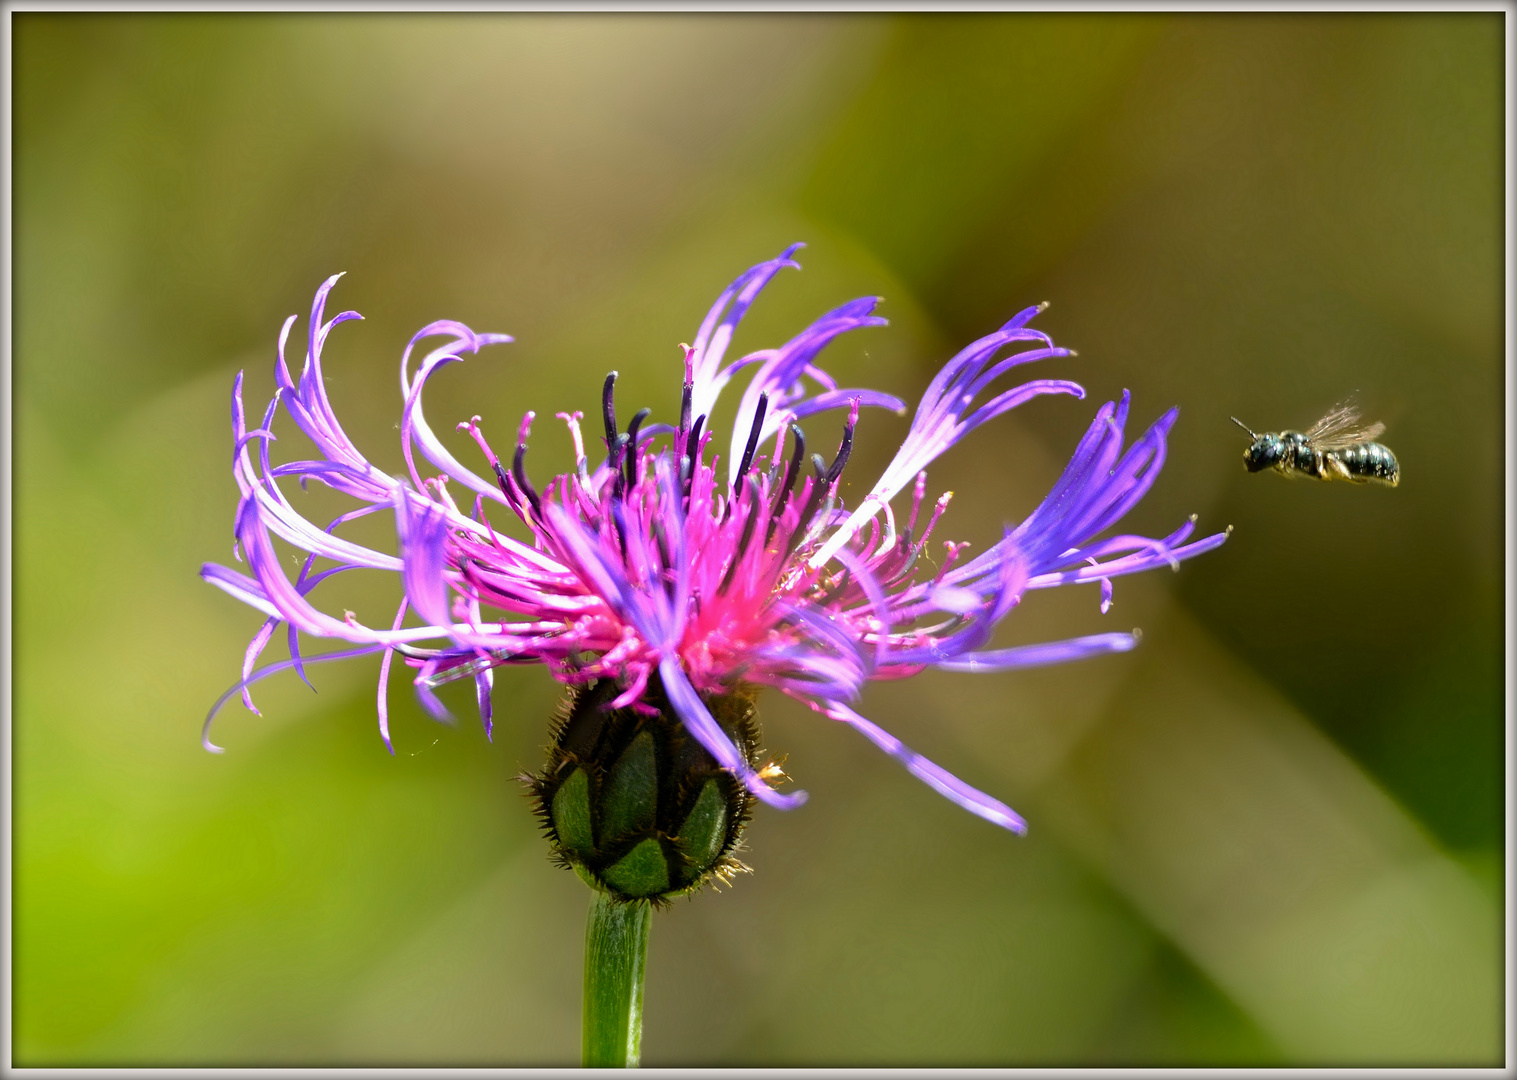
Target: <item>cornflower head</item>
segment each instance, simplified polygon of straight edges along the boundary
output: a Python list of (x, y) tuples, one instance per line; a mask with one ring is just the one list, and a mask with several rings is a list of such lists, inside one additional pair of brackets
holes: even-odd
[[(1054, 487), (1031, 515), (974, 558), (951, 540), (935, 565), (927, 551), (952, 493), (929, 502), (925, 467), (978, 426), (1042, 394), (1085, 395), (1076, 382), (1039, 378), (998, 390), (994, 384), (1024, 364), (1073, 355), (1029, 324), (1043, 307), (1031, 307), (952, 357), (925, 389), (900, 450), (855, 509), (845, 508), (839, 490), (863, 407), (906, 411), (902, 400), (872, 389), (841, 389), (816, 361), (823, 348), (846, 331), (884, 324), (871, 297), (833, 309), (784, 345), (725, 361), (734, 331), (763, 287), (792, 260), (798, 244), (741, 275), (717, 299), (684, 355), (681, 408), (673, 423), (650, 423), (646, 408), (621, 426), (610, 372), (601, 389), (602, 446), (590, 452), (578, 413), (560, 414), (577, 455), (574, 470), (538, 485), (526, 469), (533, 412), (523, 416), (507, 459), (496, 453), (478, 416), (457, 426), (474, 440), (486, 470), (468, 468), (439, 441), (423, 412), (423, 389), (440, 368), (511, 338), (440, 320), (420, 329), (400, 357), (401, 443), (408, 473), (393, 477), (371, 464), (345, 434), (325, 394), (320, 354), (330, 332), (357, 312), (324, 318), (335, 275), (315, 293), (301, 375), (293, 379), (284, 354), (295, 316), (283, 324), (275, 369), (277, 389), (256, 429), (246, 424), (240, 373), (233, 387), (234, 476), (240, 491), (233, 550), (249, 572), (207, 563), (201, 576), (268, 616), (245, 653), (241, 679), (212, 709), (203, 738), (220, 706), (268, 674), (316, 661), (379, 653), (378, 727), (389, 746), (385, 687), (396, 656), (413, 669), (415, 693), (430, 715), (448, 718), (434, 690), (447, 680), (471, 679), (486, 732), (491, 731), (493, 671), (505, 664), (541, 663), (570, 690), (544, 772), (530, 779), (544, 824), (562, 860), (617, 896), (660, 897), (740, 867), (731, 857), (753, 799), (784, 809), (803, 803), (806, 793), (778, 791), (779, 767), (759, 764), (754, 695), (769, 686), (858, 731), (937, 791), (979, 816), (1019, 833), (1026, 825), (1013, 810), (908, 748), (854, 709), (868, 680), (904, 678), (928, 668), (982, 673), (1050, 664), (1133, 648), (1134, 634), (1108, 633), (1018, 648), (985, 649), (995, 628), (1029, 590), (1098, 581), (1104, 613), (1115, 577), (1169, 565), (1221, 545), (1225, 532), (1192, 541), (1194, 517), (1164, 538), (1109, 533), (1155, 482), (1178, 410), (1170, 409), (1124, 450), (1130, 396), (1102, 405)], [(329, 576), (359, 567), (399, 574), (405, 592), (387, 627), (321, 611), (311, 594)], [(360, 504), (323, 527), (302, 517), (280, 487), (284, 480), (319, 481)], [(381, 552), (339, 536), (339, 526), (375, 511), (394, 514), (399, 552)], [(281, 406), (319, 451), (319, 459), (272, 464), (273, 423)], [(828, 410), (846, 410), (845, 432), (830, 459), (809, 450), (801, 422)], [(724, 448), (709, 423), (720, 394), (740, 371), (750, 375)], [(281, 625), (287, 628), (291, 658), (254, 670), (259, 655)], [(293, 581), (275, 556), (273, 535), (307, 553)], [(300, 634), (345, 641), (337, 652), (302, 656)], [(496, 529), (491, 517), (515, 516), (531, 535), (526, 543)], [(444, 339), (412, 365), (419, 342)]]

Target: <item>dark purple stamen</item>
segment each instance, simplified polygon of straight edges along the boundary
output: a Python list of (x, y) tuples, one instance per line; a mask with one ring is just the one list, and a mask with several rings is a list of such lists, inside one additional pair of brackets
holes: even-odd
[(761, 394), (758, 401), (754, 419), (746, 445), (734, 482), (733, 497), (729, 501), (723, 516), (723, 523), (730, 517), (734, 504), (741, 495), (741, 485), (751, 465), (756, 450), (766, 413), (768, 401), (767, 394)]
[(610, 458), (613, 475), (612, 497), (617, 500), (624, 496), (626, 488), (626, 478), (619, 464), (630, 440), (627, 434), (623, 433), (615, 436), (611, 444)]
[(774, 509), (766, 535), (765, 544), (769, 543), (791, 497), (794, 484), (798, 478), (805, 455), (805, 439), (803, 431), (799, 426), (792, 424), (790, 428), (794, 438), (794, 448), (786, 468), (783, 481), (774, 505)]
[(614, 386), (619, 373), (613, 369), (606, 377), (603, 387), (603, 415), (608, 453), (611, 457), (610, 465), (613, 469), (618, 468), (620, 463), (616, 459), (616, 443), (618, 430), (614, 402)]
[[(732, 580), (751, 540), (761, 511), (759, 490), (757, 480), (749, 476), (745, 488), (749, 494), (749, 512), (729, 566), (719, 586), (718, 593), (724, 593)], [(729, 502), (728, 510), (730, 514), (732, 503)]]
[(514, 457), (512, 469), (512, 475), (520, 489), (527, 497), (535, 513), (541, 514), (541, 502), (538, 494), (526, 474), (524, 468), (524, 458), (527, 451), (526, 442), (518, 443)]
[(889, 580), (882, 583), (887, 587), (891, 587), (905, 580), (910, 575), (921, 552), (920, 546), (910, 548), (909, 556), (899, 571)]
[[(626, 536), (627, 530), (622, 501), (618, 498), (614, 498), (610, 504), (612, 531), (617, 539), (623, 564), (630, 568)], [(623, 479), (619, 471), (616, 476), (616, 482), (618, 487)]]
[(438, 649), (417, 647), (398, 642), (390, 646), (394, 651), (410, 658), (422, 660), (435, 658), (442, 654), (442, 650)]
[(757, 405), (754, 419), (743, 455), (741, 459), (736, 478), (739, 483), (746, 474), (752, 463), (760, 437), (768, 406), (768, 397), (766, 393), (761, 393)]
[[(799, 476), (805, 454), (806, 443), (803, 430), (798, 425), (792, 425), (791, 430), (794, 440), (794, 449), (786, 470), (785, 476), (781, 489), (783, 493), (783, 499), (787, 502), (791, 495), (793, 487)], [(778, 508), (783, 509), (783, 504)]]
[(825, 462), (819, 454), (811, 454), (811, 462), (816, 474), (816, 479), (798, 520), (796, 529), (791, 538), (792, 544), (798, 542), (805, 533), (827, 490)]
[(503, 467), (497, 458), (491, 462), (492, 466), (497, 477), (498, 483), (502, 491), (510, 501), (514, 502), (514, 498)]
[(693, 393), (693, 383), (687, 380), (683, 385), (681, 407), (679, 417), (678, 431), (680, 436), (685, 436), (688, 432), (690, 427)]
[(686, 439), (681, 464), (681, 478), (682, 508), (688, 510), (693, 481), (693, 476), (700, 457), (699, 442), (701, 431), (705, 421), (705, 415), (696, 419)]
[(651, 409), (645, 408), (638, 411), (630, 422), (626, 438), (628, 447), (626, 461), (627, 483), (629, 487), (634, 487), (638, 481), (639, 463), (640, 457), (637, 445), (637, 437), (638, 431), (642, 424), (651, 414)]
[(855, 425), (851, 417), (845, 428), (838, 454), (828, 471), (826, 477), (826, 483), (829, 487), (837, 481), (845, 467), (851, 453)]
[(656, 517), (652, 523), (651, 532), (659, 553), (662, 569), (659, 576), (663, 579), (667, 588), (672, 590), (674, 583), (674, 562), (668, 542), (668, 538), (660, 521)]
[(826, 468), (820, 455), (812, 454), (812, 463), (818, 477), (798, 522), (796, 531), (792, 536), (792, 542), (798, 541), (805, 532), (822, 501), (839, 478), (850, 456), (853, 440), (854, 424), (851, 419), (845, 428), (838, 454), (831, 466)]

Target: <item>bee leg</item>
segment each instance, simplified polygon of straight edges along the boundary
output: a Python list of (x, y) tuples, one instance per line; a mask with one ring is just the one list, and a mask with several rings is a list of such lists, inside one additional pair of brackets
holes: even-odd
[(1331, 454), (1324, 454), (1323, 459), (1324, 469), (1322, 473), (1323, 480), (1343, 480), (1351, 482), (1358, 480), (1337, 457)]

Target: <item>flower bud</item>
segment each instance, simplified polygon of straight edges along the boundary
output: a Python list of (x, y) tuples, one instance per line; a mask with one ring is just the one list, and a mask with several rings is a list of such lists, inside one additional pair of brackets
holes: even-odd
[[(751, 811), (751, 795), (684, 729), (655, 674), (644, 691), (638, 708), (607, 708), (621, 690), (613, 680), (599, 680), (572, 692), (563, 704), (543, 771), (527, 778), (536, 810), (559, 863), (573, 868), (586, 882), (621, 899), (663, 900), (696, 890), (712, 878), (727, 882), (734, 872), (748, 869), (732, 856)], [(741, 689), (722, 696), (702, 696), (716, 721), (755, 769), (758, 765), (758, 724), (752, 689)]]

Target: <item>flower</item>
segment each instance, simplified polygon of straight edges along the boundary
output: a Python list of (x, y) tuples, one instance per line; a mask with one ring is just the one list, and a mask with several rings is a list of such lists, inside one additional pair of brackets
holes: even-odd
[[(927, 506), (926, 466), (981, 424), (1042, 394), (1085, 395), (1073, 381), (1039, 378), (990, 394), (996, 380), (1027, 363), (1073, 355), (1028, 325), (1043, 307), (1028, 308), (952, 358), (928, 385), (898, 453), (856, 509), (843, 508), (838, 490), (862, 406), (906, 410), (900, 399), (869, 389), (840, 389), (816, 361), (825, 346), (845, 331), (882, 324), (875, 297), (855, 300), (827, 313), (788, 343), (723, 363), (734, 330), (764, 286), (792, 261), (799, 244), (742, 274), (717, 300), (684, 353), (683, 403), (675, 424), (647, 424), (648, 409), (619, 426), (611, 372), (600, 398), (606, 453), (592, 468), (578, 413), (561, 414), (577, 455), (575, 470), (537, 487), (525, 464), (534, 412), (522, 418), (509, 465), (494, 452), (477, 416), (457, 428), (471, 436), (491, 472), (473, 472), (444, 447), (423, 415), (422, 390), (441, 367), (511, 338), (440, 320), (420, 329), (401, 355), (401, 437), (408, 475), (393, 477), (372, 465), (344, 433), (324, 390), (320, 353), (330, 332), (355, 311), (324, 321), (325, 302), (340, 274), (325, 281), (313, 302), (304, 367), (295, 381), (284, 359), (294, 315), (280, 335), (275, 393), (258, 428), (246, 426), (239, 373), (233, 389), (234, 475), (240, 490), (233, 549), (250, 573), (207, 563), (201, 576), (268, 616), (246, 651), (242, 680), (213, 707), (206, 729), (224, 702), (268, 674), (319, 660), (381, 653), (377, 718), (387, 746), (386, 685), (395, 655), (415, 669), (414, 688), (429, 713), (447, 718), (433, 690), (450, 679), (473, 678), (483, 724), (490, 731), (492, 672), (501, 665), (539, 662), (570, 688), (614, 682), (617, 692), (602, 708), (652, 713), (651, 699), (667, 703), (686, 732), (753, 797), (780, 808), (798, 805), (805, 793), (781, 793), (712, 715), (712, 700), (769, 686), (853, 727), (940, 793), (982, 817), (1020, 833), (1026, 827), (1016, 812), (912, 751), (852, 708), (868, 680), (901, 678), (931, 667), (971, 673), (1037, 666), (1133, 648), (1134, 634), (1108, 633), (1025, 647), (984, 650), (995, 627), (1030, 589), (1099, 581), (1104, 613), (1115, 577), (1178, 562), (1222, 544), (1225, 533), (1190, 542), (1194, 517), (1162, 540), (1125, 534), (1103, 537), (1150, 488), (1162, 467), (1173, 408), (1123, 451), (1129, 396), (1102, 406), (1057, 483), (1032, 515), (979, 555), (966, 559), (967, 544), (945, 543), (942, 563), (932, 566), (928, 545), (952, 493)], [(405, 593), (387, 629), (314, 606), (311, 593), (327, 577), (356, 567), (399, 573)], [(322, 528), (301, 516), (279, 486), (286, 479), (321, 482), (361, 504)], [(399, 554), (373, 550), (338, 535), (344, 523), (381, 510), (395, 515)], [(321, 459), (271, 464), (272, 425), (281, 406), (317, 447)], [(846, 429), (831, 463), (808, 450), (799, 420), (834, 409), (847, 409)], [(750, 371), (723, 465), (708, 418), (729, 380)], [(280, 625), (287, 625), (291, 658), (254, 671), (255, 661)], [(345, 640), (348, 649), (303, 658), (299, 634)], [(307, 553), (293, 581), (274, 552), (273, 535)], [(507, 512), (526, 526), (531, 542), (514, 539), (491, 523)], [(891, 501), (909, 487), (910, 507), (901, 526)], [(419, 341), (445, 338), (411, 370)], [(424, 476), (416, 453), (440, 473)]]

